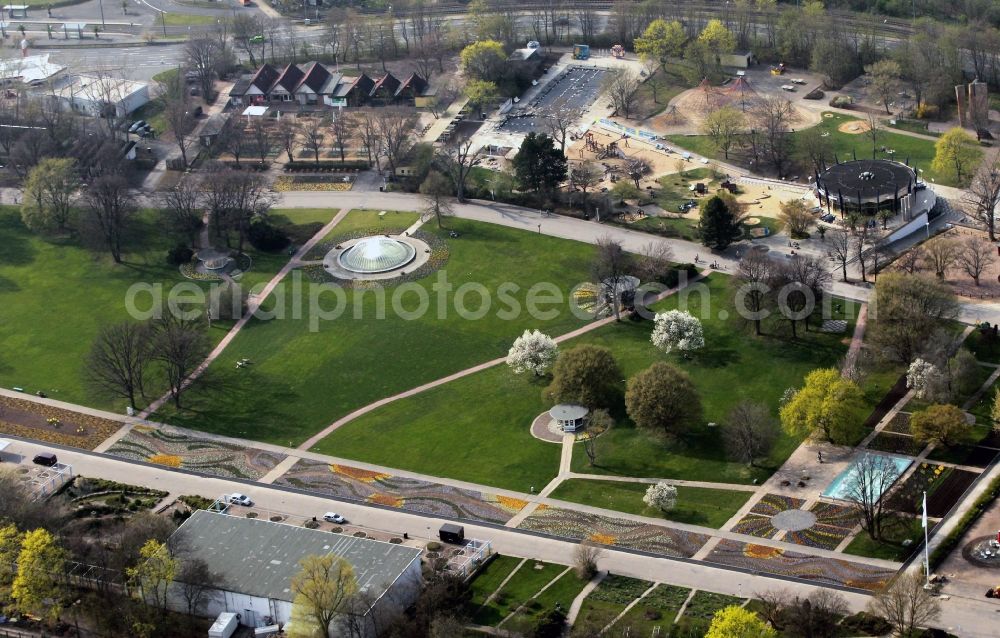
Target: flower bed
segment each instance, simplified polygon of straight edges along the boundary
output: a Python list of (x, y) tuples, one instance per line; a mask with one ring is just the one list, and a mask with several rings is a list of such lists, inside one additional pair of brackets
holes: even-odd
[(773, 516), (783, 511), (794, 509), (799, 509), (806, 501), (794, 497), (776, 494), (765, 494), (751, 509), (752, 513), (769, 516)]
[(84, 449), (92, 450), (122, 427), (123, 423), (103, 418), (50, 406), (32, 401), (4, 396), (0, 396), (0, 432), (10, 435)]
[(517, 527), (523, 529), (534, 530), (555, 536), (589, 540), (596, 543), (640, 550), (663, 555), (691, 557), (710, 539), (708, 535), (657, 525), (648, 524), (626, 519), (614, 518), (554, 507), (539, 507)]
[(946, 475), (943, 479), (938, 481), (933, 491), (928, 494), (927, 508), (929, 516), (939, 518), (945, 516), (959, 499), (963, 496), (979, 475), (970, 471), (954, 469)]
[(893, 416), (891, 420), (885, 426), (884, 431), (900, 434), (910, 434), (910, 420), (911, 414), (906, 412), (899, 412)]
[(349, 191), (353, 186), (353, 179), (344, 182), (341, 176), (330, 175), (321, 177), (311, 176), (281, 176), (276, 179), (272, 187), (275, 192), (302, 191), (318, 192)]
[(845, 560), (820, 557), (758, 545), (742, 543), (724, 538), (709, 555), (706, 561), (762, 572), (872, 591), (882, 588), (896, 574), (893, 570)]
[(907, 479), (893, 494), (889, 502), (889, 507), (894, 510), (910, 514), (918, 514), (921, 510), (924, 491), (931, 492), (949, 476), (953, 469), (948, 467), (923, 461)]
[(115, 443), (107, 452), (112, 455), (190, 470), (215, 476), (250, 479), (260, 479), (287, 457), (281, 454), (256, 448), (247, 448), (212, 439), (193, 436), (173, 428), (161, 427), (135, 426), (127, 435)]
[(290, 470), (277, 479), (275, 483), (353, 500), (424, 513), (473, 520), (504, 523), (527, 505), (526, 501), (511, 497), (475, 491), (348, 466), (301, 459)]
[(909, 456), (918, 456), (925, 446), (924, 444), (916, 441), (913, 437), (900, 434), (895, 434), (888, 432), (879, 432), (868, 444), (868, 449)]

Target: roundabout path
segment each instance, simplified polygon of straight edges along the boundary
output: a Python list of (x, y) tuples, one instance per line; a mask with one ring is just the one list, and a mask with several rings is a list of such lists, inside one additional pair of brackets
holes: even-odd
[[(309, 450), (338, 428), (364, 415), (392, 402), (409, 397), (456, 380), (501, 364), (507, 360), (504, 356), (471, 367), (392, 396), (387, 397), (358, 409), (342, 417), (319, 432), (296, 448), (300, 450)], [(582, 327), (554, 338), (557, 343), (561, 343), (596, 329), (614, 322), (616, 317), (611, 316), (603, 319), (594, 321)], [(659, 294), (646, 304), (656, 303), (673, 294), (680, 289), (670, 289)], [(688, 283), (698, 282), (712, 272), (707, 270), (702, 272)]]

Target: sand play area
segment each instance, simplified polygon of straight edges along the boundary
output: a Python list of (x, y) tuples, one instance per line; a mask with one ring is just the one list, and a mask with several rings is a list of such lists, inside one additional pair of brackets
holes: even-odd
[(860, 135), (869, 131), (870, 129), (870, 124), (864, 120), (853, 120), (842, 123), (838, 126), (838, 130), (843, 133)]
[[(708, 87), (700, 86), (683, 92), (673, 98), (667, 108), (660, 114), (643, 123), (644, 127), (663, 134), (691, 133), (699, 133), (706, 116), (713, 111), (728, 105), (750, 114), (754, 104), (759, 97), (757, 93), (734, 90), (730, 87)], [(821, 117), (818, 112), (805, 108), (793, 100), (792, 104), (795, 114), (791, 123), (794, 128), (805, 128), (819, 123)]]

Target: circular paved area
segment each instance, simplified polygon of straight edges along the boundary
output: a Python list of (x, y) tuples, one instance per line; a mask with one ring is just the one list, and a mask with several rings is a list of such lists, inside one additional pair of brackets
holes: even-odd
[(563, 433), (556, 428), (550, 427), (550, 424), (555, 424), (547, 410), (534, 419), (531, 426), (531, 434), (536, 438), (545, 441), (555, 443), (561, 443), (563, 438)]
[(816, 522), (816, 516), (812, 512), (796, 509), (785, 510), (771, 517), (771, 525), (778, 530), (793, 531), (800, 531), (812, 527)]

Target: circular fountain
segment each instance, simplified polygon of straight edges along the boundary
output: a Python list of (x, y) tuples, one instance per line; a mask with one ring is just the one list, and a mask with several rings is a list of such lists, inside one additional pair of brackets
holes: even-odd
[(962, 554), (965, 559), (974, 565), (987, 568), (996, 569), (1000, 568), (1000, 542), (998, 542), (996, 535), (974, 538), (962, 548)]
[(349, 271), (361, 274), (380, 274), (401, 268), (413, 261), (416, 255), (416, 250), (414, 246), (401, 240), (386, 236), (378, 236), (364, 238), (341, 252), (337, 259), (339, 265)]
[(208, 273), (220, 274), (226, 272), (228, 267), (233, 263), (233, 258), (229, 255), (228, 251), (221, 251), (214, 248), (205, 248), (197, 252), (195, 256), (199, 263), (204, 269)]
[(323, 260), (324, 270), (333, 277), (344, 280), (382, 280), (391, 279), (415, 271), (428, 262), (431, 251), (430, 247), (426, 242), (405, 234), (397, 235), (374, 235), (344, 241), (328, 251)]

